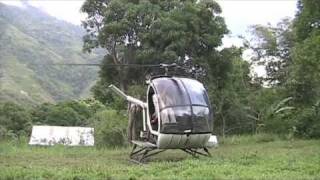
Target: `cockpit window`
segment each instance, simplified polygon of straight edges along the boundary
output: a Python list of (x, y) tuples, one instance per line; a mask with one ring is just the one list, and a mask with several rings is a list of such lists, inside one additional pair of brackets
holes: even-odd
[(211, 127), (210, 123), (212, 123), (210, 119), (210, 115), (209, 108), (201, 106), (194, 106), (192, 107), (193, 113), (192, 123), (193, 127), (193, 132), (210, 132)]
[(170, 78), (165, 77), (161, 78), (157, 78), (152, 81), (156, 91), (156, 99), (152, 100), (159, 105), (160, 118), (161, 122), (160, 133), (175, 133), (179, 134), (190, 133), (206, 133), (211, 132), (212, 128), (212, 120), (209, 102), (207, 94), (205, 89), (203, 85), (199, 82), (195, 80), (186, 78)]
[(153, 81), (157, 89), (157, 93), (159, 98), (159, 103), (160, 109), (167, 107), (177, 106), (182, 105), (186, 105), (190, 104), (189, 98), (187, 93), (181, 82), (181, 81), (173, 79), (165, 78), (160, 78)]
[(205, 88), (204, 87), (202, 84), (197, 81), (192, 79), (182, 78), (181, 79), (182, 81), (185, 85), (189, 94), (191, 99), (191, 103), (195, 105), (201, 105), (208, 106), (209, 103)]
[(182, 106), (180, 107), (172, 107), (163, 109), (160, 114), (161, 114), (162, 127), (161, 132), (170, 133), (183, 133), (186, 131), (191, 131), (192, 126), (191, 121), (191, 110), (189, 106)]

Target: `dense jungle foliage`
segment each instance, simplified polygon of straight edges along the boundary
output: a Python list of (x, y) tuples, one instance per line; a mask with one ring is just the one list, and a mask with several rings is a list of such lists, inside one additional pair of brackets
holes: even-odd
[[(188, 73), (193, 77), (198, 79), (206, 84), (213, 105), (214, 117), (214, 133), (222, 135), (248, 133), (256, 134), (260, 132), (275, 133), (287, 136), (300, 136), (312, 138), (320, 137), (320, 116), (319, 112), (320, 104), (320, 65), (319, 61), (320, 53), (320, 2), (316, 0), (299, 0), (297, 4), (297, 13), (294, 19), (284, 19), (275, 26), (254, 25), (250, 28), (252, 35), (252, 39), (244, 39), (244, 47), (219, 48), (222, 37), (229, 33), (221, 13), (221, 8), (216, 2), (203, 0), (199, 1), (190, 0), (186, 1), (134, 1), (130, 0), (112, 1), (87, 0), (81, 10), (89, 15), (84, 24), (87, 34), (84, 38), (84, 49), (90, 51), (98, 47), (105, 48), (108, 53), (103, 61), (104, 65), (100, 71), (100, 79), (93, 89), (96, 98), (106, 104), (113, 105), (117, 104), (116, 108), (121, 108), (118, 102), (108, 90), (106, 86), (111, 83), (118, 85), (121, 89), (134, 95), (143, 97), (144, 91), (136, 87), (142, 84), (148, 71), (139, 69), (113, 69), (111, 74), (106, 64), (125, 64), (129, 63), (154, 64), (161, 62), (169, 63), (173, 62), (185, 67), (198, 69), (201, 73)], [(266, 69), (266, 76), (258, 77), (249, 71), (257, 65), (264, 65)], [(244, 60), (242, 55), (245, 50), (251, 50), (252, 58)], [(134, 86), (135, 91), (131, 92)]]

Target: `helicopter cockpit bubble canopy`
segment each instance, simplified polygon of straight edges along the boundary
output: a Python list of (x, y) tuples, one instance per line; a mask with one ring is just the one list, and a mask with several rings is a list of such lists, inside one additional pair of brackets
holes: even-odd
[(159, 78), (152, 79), (150, 83), (153, 89), (154, 93), (158, 98), (158, 102), (155, 102), (155, 109), (158, 109), (160, 116), (160, 133), (167, 134), (195, 134), (210, 133), (212, 132), (213, 120), (208, 96), (203, 84), (196, 80), (187, 78), (169, 77), (157, 77)]

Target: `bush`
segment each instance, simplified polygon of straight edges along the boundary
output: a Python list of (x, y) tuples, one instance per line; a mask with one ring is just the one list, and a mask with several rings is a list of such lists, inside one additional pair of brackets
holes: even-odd
[(297, 112), (296, 117), (297, 124), (296, 126), (297, 130), (297, 134), (304, 137), (311, 138), (320, 138), (320, 115), (318, 111), (318, 107), (316, 106), (314, 106), (310, 108), (304, 108)]
[[(292, 97), (286, 97), (288, 98), (280, 99), (276, 99), (265, 104), (265, 107), (261, 106), (259, 109), (260, 111), (258, 115), (258, 122), (260, 127), (259, 128), (260, 132), (263, 132), (271, 134), (287, 135), (291, 133), (291, 131), (294, 126), (294, 120), (292, 115), (295, 109), (293, 106), (291, 106)], [(262, 103), (265, 101), (261, 101)]]
[(73, 101), (69, 101), (63, 102), (56, 104), (50, 104), (46, 103), (41, 105), (37, 107), (33, 110), (33, 122), (39, 124), (55, 125), (68, 126), (86, 126), (89, 118), (90, 118), (98, 111), (106, 107), (94, 99), (86, 99), (88, 100)]
[(7, 135), (7, 133), (8, 133), (6, 128), (2, 125), (0, 125), (0, 139), (5, 139)]
[(31, 127), (32, 125), (31, 120), (31, 116), (28, 110), (16, 104), (8, 102), (9, 103), (0, 104), (0, 134), (1, 138), (4, 138), (14, 136), (26, 135), (30, 134)]
[(101, 147), (110, 147), (123, 146), (127, 144), (127, 137), (126, 133), (127, 123), (127, 118), (124, 113), (118, 112), (114, 110), (105, 110), (97, 113), (89, 120), (89, 125), (95, 128), (95, 142), (96, 146)]

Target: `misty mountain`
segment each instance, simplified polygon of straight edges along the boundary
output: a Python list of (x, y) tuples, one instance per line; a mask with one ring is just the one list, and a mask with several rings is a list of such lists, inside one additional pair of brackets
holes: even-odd
[(61, 66), (53, 65), (47, 65), (54, 63), (95, 63), (102, 59), (102, 53), (95, 52), (91, 54), (86, 54), (82, 52), (82, 37), (84, 32), (81, 27), (59, 20), (32, 6), (26, 5), (22, 8), (20, 7), (10, 6), (0, 3), (0, 101), (12, 101), (20, 103), (36, 104), (46, 102), (55, 102), (70, 99), (85, 97), (89, 96), (89, 90), (97, 78), (97, 74), (98, 68), (94, 67)]

